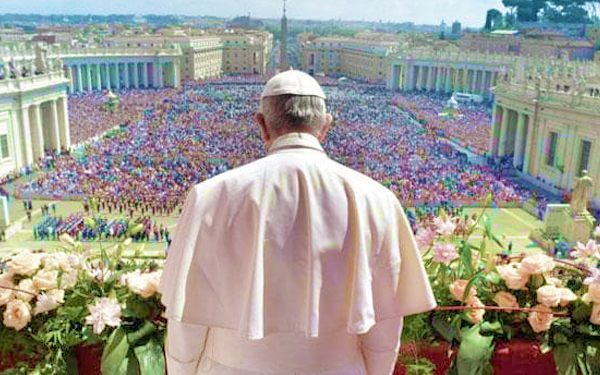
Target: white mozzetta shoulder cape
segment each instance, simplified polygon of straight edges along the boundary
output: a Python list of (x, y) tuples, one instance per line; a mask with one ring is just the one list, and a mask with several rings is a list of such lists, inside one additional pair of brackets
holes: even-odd
[(314, 136), (303, 133), (293, 133), (278, 138), (266, 157), (196, 185), (189, 193), (173, 239), (163, 273), (161, 285), (162, 300), (167, 308), (167, 317), (186, 323), (237, 330), (240, 337), (259, 340), (272, 332), (303, 331), (307, 338), (344, 329), (349, 333), (364, 334), (378, 321), (433, 309), (435, 303), (410, 226), (398, 201), (392, 193), (375, 181), (329, 159)]

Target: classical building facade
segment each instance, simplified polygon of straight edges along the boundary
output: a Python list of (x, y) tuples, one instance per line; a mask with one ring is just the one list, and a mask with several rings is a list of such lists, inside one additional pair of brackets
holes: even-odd
[[(14, 65), (14, 78), (6, 68), (4, 78), (0, 80), (0, 175), (4, 175), (17, 169), (31, 164), (44, 155), (45, 151), (66, 148), (70, 148), (70, 136), (67, 103), (67, 90), (68, 80), (65, 76), (61, 60), (46, 60), (41, 64), (25, 59), (19, 59)], [(0, 59), (7, 61), (4, 54), (7, 50), (2, 50), (0, 54)], [(30, 69), (32, 65), (37, 66), (35, 75)]]
[(594, 183), (592, 194), (592, 202), (595, 207), (600, 207), (600, 80), (597, 74), (600, 70), (596, 63), (590, 62), (576, 66), (572, 62), (558, 65), (545, 66), (545, 70), (528, 69), (519, 77), (503, 79), (495, 89), (496, 101), (492, 118), (492, 127), (488, 150), (489, 154), (509, 158), (514, 166), (525, 175), (535, 178), (556, 189), (572, 189), (574, 179), (581, 176), (582, 170), (587, 170)]
[(342, 75), (371, 83), (385, 83), (388, 79), (391, 66), (398, 55), (400, 42), (396, 35), (365, 32), (357, 34), (353, 37), (321, 37), (308, 34), (300, 34), (299, 39), (303, 70), (310, 74), (315, 75), (321, 73), (328, 75)]

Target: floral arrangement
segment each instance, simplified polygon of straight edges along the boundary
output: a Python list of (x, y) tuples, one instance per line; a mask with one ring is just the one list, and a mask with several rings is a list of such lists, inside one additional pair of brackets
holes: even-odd
[[(159, 375), (165, 374), (163, 346), (166, 321), (162, 316), (164, 310), (157, 292), (162, 270), (162, 260), (141, 259), (143, 245), (137, 249), (130, 260), (124, 257), (124, 252), (131, 241), (131, 237), (106, 250), (101, 248), (99, 252), (86, 249), (81, 242), (75, 242), (70, 236), (62, 234), (60, 249), (52, 253), (38, 251), (20, 250), (3, 262), (0, 275), (0, 370), (6, 370), (3, 374), (29, 373), (34, 374), (65, 374), (75, 372), (74, 352), (77, 346), (102, 346), (102, 372), (106, 374), (124, 374)], [(139, 225), (129, 231), (128, 236), (134, 235), (142, 229)]]
[[(541, 353), (553, 352), (558, 374), (600, 374), (600, 271), (596, 268), (600, 255), (597, 240), (600, 236), (600, 227), (590, 234), (591, 238), (587, 244), (559, 242), (562, 250), (547, 254), (537, 249), (507, 250), (492, 230), (492, 222), (484, 212), (477, 218), (461, 215), (453, 217), (443, 208), (437, 217), (421, 217), (416, 238), (438, 305), (434, 311), (407, 317), (403, 334), (405, 340), (427, 340), (432, 337), (450, 342), (458, 348), (451, 372), (457, 374), (491, 374), (490, 362), (496, 341), (520, 338), (538, 341)], [(486, 250), (491, 240), (503, 249), (501, 253)], [(481, 243), (476, 247), (472, 239), (476, 233), (480, 233)], [(494, 198), (490, 193), (486, 201), (488, 206)], [(551, 254), (564, 254), (557, 258)]]

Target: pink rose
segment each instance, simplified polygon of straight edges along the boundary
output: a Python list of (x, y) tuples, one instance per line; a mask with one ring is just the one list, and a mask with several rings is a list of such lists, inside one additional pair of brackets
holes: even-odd
[(546, 306), (542, 305), (536, 305), (533, 309), (542, 310), (539, 312), (535, 311), (530, 313), (527, 319), (535, 333), (539, 333), (549, 329), (555, 319), (550, 308)]
[(54, 270), (42, 270), (37, 273), (33, 278), (33, 283), (36, 288), (40, 290), (43, 289), (49, 290), (52, 289), (57, 288), (58, 271)]
[(574, 301), (578, 298), (570, 289), (566, 288), (559, 288), (560, 294), (560, 306), (563, 307), (567, 306), (570, 302)]
[(561, 299), (561, 293), (559, 289), (552, 285), (545, 285), (537, 289), (537, 298), (538, 302), (548, 307), (555, 307), (560, 303)]
[(454, 244), (450, 243), (435, 243), (433, 248), (434, 254), (433, 260), (437, 262), (442, 262), (449, 265), (451, 261), (459, 257)]
[[(515, 308), (519, 307), (516, 297), (512, 294), (508, 292), (502, 291), (501, 291), (497, 293), (496, 294), (493, 299), (500, 307)], [(511, 310), (504, 310), (507, 312), (511, 312)]]
[[(476, 324), (482, 321), (485, 313), (485, 309), (481, 308), (468, 309), (467, 318), (471, 323)], [(470, 297), (467, 301), (467, 306), (472, 307), (486, 307), (477, 297)]]
[(509, 265), (498, 266), (497, 269), (500, 276), (505, 282), (508, 288), (515, 290), (523, 289), (527, 283), (529, 279), (529, 275), (524, 275), (518, 272), (515, 264), (507, 264)]
[[(464, 302), (463, 296), (467, 285), (469, 281), (460, 279), (450, 285), (450, 292), (453, 298), (458, 301)], [(467, 299), (472, 297), (476, 297), (477, 293), (476, 289), (473, 285), (469, 291)]]
[(597, 325), (600, 325), (600, 304), (596, 303), (594, 303), (591, 314), (590, 318), (590, 322)]
[(12, 258), (12, 259), (8, 264), (7, 270), (9, 273), (26, 276), (30, 276), (39, 268), (41, 263), (39, 254), (34, 254), (27, 250), (22, 250), (19, 254)]
[(525, 275), (540, 274), (554, 270), (555, 264), (554, 260), (550, 257), (546, 255), (542, 254), (533, 254), (535, 255), (530, 255), (524, 258), (521, 262), (518, 269), (519, 273)]
[(3, 324), (8, 327), (11, 327), (18, 331), (25, 327), (29, 323), (31, 319), (31, 315), (30, 308), (29, 304), (18, 299), (15, 299), (8, 303), (5, 311), (3, 315)]
[(588, 288), (588, 299), (595, 303), (600, 303), (600, 284), (590, 284)]
[[(18, 285), (18, 289), (30, 292), (31, 293), (20, 292), (16, 292), (15, 294), (16, 298), (17, 298), (25, 302), (30, 302), (35, 296), (36, 293), (37, 295), (37, 290), (34, 285), (32, 280), (30, 279), (22, 279)], [(29, 294), (32, 293), (34, 294)]]

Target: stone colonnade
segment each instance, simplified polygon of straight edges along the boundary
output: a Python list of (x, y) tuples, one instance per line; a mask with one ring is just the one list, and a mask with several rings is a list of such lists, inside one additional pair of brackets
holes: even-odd
[(521, 171), (529, 173), (534, 176), (538, 174), (538, 146), (537, 141), (539, 137), (533, 127), (532, 115), (527, 112), (519, 112), (502, 105), (496, 104), (492, 114), (492, 130), (488, 145), (488, 154), (503, 157), (508, 155), (512, 156), (513, 166)]
[(497, 84), (499, 77), (500, 69), (491, 68), (474, 64), (454, 66), (454, 65), (415, 61), (408, 64), (399, 63), (393, 65), (388, 84), (388, 88), (392, 90), (422, 90), (449, 93), (456, 91), (480, 95), (487, 99), (491, 99), (493, 95), (491, 88)]
[(17, 139), (16, 156), (18, 166), (30, 165), (44, 155), (46, 150), (58, 150), (70, 147), (70, 135), (67, 104), (67, 96), (62, 96), (55, 99), (37, 103), (30, 103), (22, 107), (21, 113), (20, 125), (16, 131), (20, 134), (15, 134)]
[(145, 61), (141, 58), (125, 58), (112, 61), (105, 59), (73, 59), (65, 58), (65, 64), (70, 82), (68, 89), (69, 93), (77, 92), (111, 90), (118, 90), (124, 88), (147, 88), (152, 87), (156, 88), (166, 86), (178, 86), (180, 80), (177, 63), (171, 60), (161, 60), (149, 59)]

